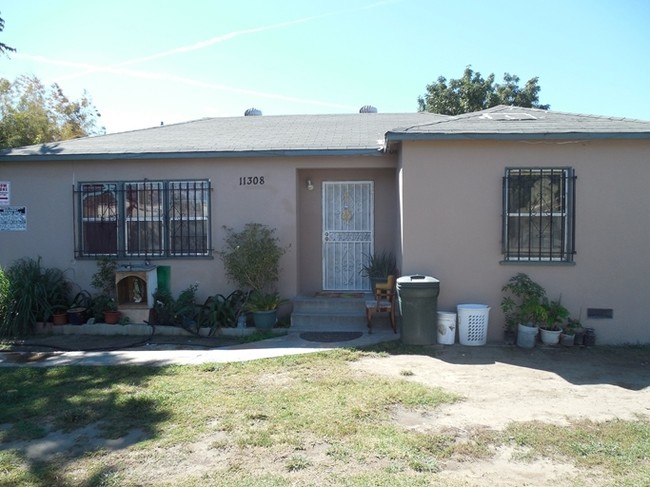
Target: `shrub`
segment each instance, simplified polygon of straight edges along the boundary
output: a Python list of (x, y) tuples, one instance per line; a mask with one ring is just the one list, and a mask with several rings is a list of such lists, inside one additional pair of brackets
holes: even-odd
[(5, 303), (5, 312), (0, 327), (0, 335), (7, 336), (19, 336), (31, 333), (33, 325), (36, 321), (44, 321), (50, 318), (54, 308), (69, 301), (70, 284), (60, 269), (54, 268), (44, 268), (41, 264), (41, 256), (37, 259), (23, 258), (16, 261), (7, 269), (6, 277), (9, 282), (8, 291)]
[(253, 290), (262, 292), (271, 291), (272, 285), (279, 280), (279, 260), (286, 253), (287, 247), (281, 247), (278, 239), (275, 235), (275, 230), (258, 223), (248, 223), (241, 232), (235, 232), (232, 228), (224, 227), (227, 234), (225, 239), (226, 245), (225, 250), (218, 253), (224, 264), (227, 278), (241, 289), (246, 290)]
[(155, 319), (153, 324), (162, 325), (181, 326), (187, 329), (196, 328), (196, 321), (199, 309), (196, 303), (196, 293), (198, 289), (198, 282), (189, 286), (180, 293), (176, 300), (170, 292), (162, 289), (157, 289), (153, 295), (155, 303), (153, 308)]
[(2, 323), (6, 314), (9, 301), (9, 288), (10, 284), (7, 276), (1, 266), (0, 269), (0, 323)]

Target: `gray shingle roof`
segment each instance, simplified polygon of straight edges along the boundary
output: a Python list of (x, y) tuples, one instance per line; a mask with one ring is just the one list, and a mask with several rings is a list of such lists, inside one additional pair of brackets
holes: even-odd
[(392, 144), (407, 140), (461, 140), (574, 139), (632, 139), (639, 138), (650, 139), (650, 122), (621, 118), (591, 116), (516, 107), (498, 106), (486, 110), (453, 117), (428, 113), (387, 114), (375, 113), (328, 115), (295, 115), (210, 118), (172, 125), (5, 150), (0, 151), (0, 160), (107, 159), (272, 156), (381, 154), (385, 143)]
[(213, 118), (126, 132), (31, 146), (0, 151), (0, 159), (101, 159), (226, 156), (293, 155), (326, 153), (331, 154), (381, 154), (384, 144), (385, 133), (395, 127), (428, 123), (447, 118), (441, 115), (426, 113), (392, 114), (366, 113), (362, 114), (263, 116)]
[(635, 138), (650, 138), (650, 122), (623, 118), (607, 117), (557, 112), (537, 109), (506, 106), (501, 105), (481, 111), (450, 117), (444, 119), (391, 129), (387, 135), (389, 141), (425, 139), (449, 140), (460, 139), (484, 139), (505, 140), (528, 139), (565, 139), (572, 138), (589, 139), (606, 138), (610, 139)]

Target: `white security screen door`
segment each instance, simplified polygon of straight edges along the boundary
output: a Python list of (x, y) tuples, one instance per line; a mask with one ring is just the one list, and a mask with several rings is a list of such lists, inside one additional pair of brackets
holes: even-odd
[(374, 187), (372, 181), (353, 182), (323, 182), (323, 246), (323, 290), (364, 290), (369, 288), (368, 278), (361, 276), (359, 271), (373, 249), (374, 219), (373, 211), (374, 205)]

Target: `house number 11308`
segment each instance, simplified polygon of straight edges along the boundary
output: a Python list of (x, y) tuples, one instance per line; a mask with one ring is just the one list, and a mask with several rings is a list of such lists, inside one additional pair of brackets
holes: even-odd
[(250, 176), (246, 177), (240, 177), (239, 180), (239, 186), (254, 185), (263, 185), (265, 184), (265, 180), (264, 176), (255, 176), (253, 177)]

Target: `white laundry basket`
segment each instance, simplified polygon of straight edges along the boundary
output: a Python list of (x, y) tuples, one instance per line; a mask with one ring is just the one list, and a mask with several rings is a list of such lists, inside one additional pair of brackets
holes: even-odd
[(486, 344), (487, 338), (487, 333), (490, 307), (482, 304), (462, 304), (457, 306), (458, 318), (459, 341), (461, 345), (477, 346)]
[(455, 343), (456, 325), (456, 313), (446, 312), (437, 312), (438, 317), (437, 330), (437, 344), (453, 345)]

